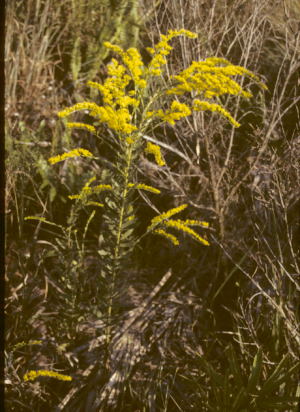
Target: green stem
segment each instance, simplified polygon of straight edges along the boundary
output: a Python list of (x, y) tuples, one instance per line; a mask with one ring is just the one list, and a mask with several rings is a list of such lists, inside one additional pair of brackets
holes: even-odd
[(126, 157), (126, 167), (124, 172), (123, 187), (121, 190), (121, 206), (119, 216), (118, 227), (113, 257), (112, 272), (112, 278), (110, 288), (108, 309), (107, 318), (108, 323), (106, 336), (107, 338), (107, 344), (109, 344), (111, 339), (111, 322), (112, 316), (113, 302), (115, 290), (115, 286), (117, 274), (117, 264), (119, 260), (120, 256), (120, 245), (122, 238), (122, 231), (124, 220), (124, 216), (127, 203), (127, 197), (129, 189), (128, 187), (130, 175), (132, 164), (132, 156), (133, 148), (131, 144), (127, 150)]

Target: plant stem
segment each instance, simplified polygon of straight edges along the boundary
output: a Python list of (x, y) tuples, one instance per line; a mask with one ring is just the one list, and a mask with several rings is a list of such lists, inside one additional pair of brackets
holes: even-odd
[(118, 268), (118, 262), (120, 258), (121, 245), (120, 245), (122, 238), (122, 230), (123, 226), (129, 188), (128, 189), (129, 180), (131, 173), (133, 148), (131, 144), (126, 150), (126, 166), (124, 172), (123, 186), (121, 189), (121, 205), (118, 222), (117, 228), (117, 232), (114, 250), (112, 261), (112, 278), (110, 286), (109, 296), (109, 300), (107, 316), (107, 331), (106, 336), (107, 340), (107, 344), (109, 344), (111, 340), (111, 324), (113, 305), (113, 301), (115, 292), (116, 280)]

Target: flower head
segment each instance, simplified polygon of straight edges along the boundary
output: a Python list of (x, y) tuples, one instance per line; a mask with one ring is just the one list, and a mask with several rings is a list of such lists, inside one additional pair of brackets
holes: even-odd
[(161, 151), (159, 146), (150, 142), (147, 142), (147, 147), (145, 148), (145, 152), (149, 154), (153, 154), (155, 158), (156, 163), (160, 166), (164, 166), (166, 164), (162, 156)]
[(46, 370), (31, 370), (25, 374), (23, 378), (25, 382), (26, 381), (32, 381), (41, 376), (44, 377), (51, 377), (55, 378), (59, 380), (67, 381), (71, 381), (72, 379), (72, 377), (70, 376), (61, 374), (54, 371)]
[(168, 219), (172, 216), (179, 213), (185, 209), (186, 209), (188, 205), (186, 203), (175, 208), (173, 208), (155, 217), (151, 220), (151, 224), (148, 230), (150, 230), (154, 227), (158, 225), (160, 223)]
[(63, 155), (59, 155), (49, 158), (48, 160), (51, 164), (55, 164), (69, 158), (80, 157), (93, 157), (92, 153), (85, 149), (79, 148), (77, 148), (62, 154)]

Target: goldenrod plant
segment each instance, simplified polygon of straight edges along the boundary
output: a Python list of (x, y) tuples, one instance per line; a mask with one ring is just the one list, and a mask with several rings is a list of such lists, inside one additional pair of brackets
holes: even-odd
[[(107, 41), (103, 44), (113, 56), (107, 67), (107, 76), (103, 83), (88, 81), (88, 86), (100, 94), (98, 102), (84, 101), (62, 110), (57, 115), (62, 118), (68, 130), (83, 129), (102, 142), (110, 150), (109, 169), (102, 173), (92, 175), (83, 185), (79, 193), (72, 193), (67, 197), (74, 203), (67, 224), (63, 226), (49, 221), (43, 217), (27, 216), (27, 220), (37, 219), (41, 223), (56, 226), (62, 234), (56, 238), (59, 248), (71, 248), (70, 253), (74, 255), (74, 246), (79, 256), (65, 267), (63, 276), (66, 288), (69, 292), (66, 301), (65, 320), (61, 319), (62, 325), (68, 329), (67, 336), (71, 337), (76, 323), (76, 308), (80, 302), (80, 296), (76, 273), (84, 259), (84, 243), (90, 223), (96, 216), (99, 220), (98, 226), (100, 266), (98, 274), (95, 301), (97, 305), (97, 313), (104, 325), (107, 355), (105, 364), (108, 368), (114, 355), (110, 353), (115, 332), (116, 319), (123, 314), (122, 297), (130, 282), (130, 278), (126, 275), (130, 267), (130, 259), (143, 238), (147, 236), (159, 236), (166, 239), (174, 247), (179, 245), (184, 235), (188, 235), (202, 246), (209, 246), (209, 240), (203, 231), (209, 227), (209, 223), (200, 219), (180, 218), (188, 207), (188, 203), (177, 204), (171, 209), (157, 213), (148, 223), (145, 232), (140, 235), (137, 215), (138, 193), (147, 192), (155, 197), (161, 195), (161, 190), (138, 180), (138, 166), (142, 156), (147, 156), (160, 168), (167, 168), (168, 152), (161, 152), (169, 145), (160, 145), (149, 140), (148, 134), (153, 136), (158, 128), (167, 122), (172, 128), (179, 121), (197, 112), (207, 111), (221, 115), (235, 127), (240, 127), (239, 123), (222, 104), (220, 99), (224, 94), (249, 98), (253, 95), (237, 83), (237, 76), (244, 76), (264, 87), (258, 77), (244, 67), (233, 65), (226, 59), (214, 57), (192, 63), (176, 75), (166, 78), (165, 73), (168, 56), (172, 50), (171, 42), (175, 37), (184, 36), (190, 39), (196, 39), (197, 35), (189, 30), (168, 30), (157, 44), (148, 49), (150, 63), (145, 64), (137, 48), (124, 49)], [(99, 157), (83, 147), (75, 147), (68, 151), (52, 155), (47, 161), (54, 166), (80, 158), (85, 162), (97, 162)], [(71, 380), (69, 376), (46, 370), (28, 371), (24, 376), (25, 381), (34, 380), (40, 376), (48, 376), (63, 380)], [(81, 208), (88, 212), (88, 218), (81, 238), (82, 246), (80, 245), (77, 222)], [(71, 118), (79, 111), (89, 115), (92, 122)], [(104, 386), (100, 399), (104, 402), (107, 391)], [(114, 385), (113, 375), (107, 386)], [(117, 381), (122, 382), (124, 376)]]
[[(222, 58), (213, 57), (197, 62), (192, 62), (190, 66), (166, 81), (164, 76), (168, 56), (172, 50), (171, 42), (175, 37), (182, 36), (195, 40), (198, 35), (185, 29), (168, 31), (154, 47), (147, 49), (151, 60), (145, 65), (137, 48), (124, 49), (105, 41), (104, 46), (112, 53), (113, 57), (107, 67), (107, 76), (103, 83), (89, 81), (88, 86), (99, 92), (99, 102), (89, 101), (78, 103), (59, 112), (58, 116), (63, 119), (67, 117), (66, 127), (70, 129), (79, 128), (87, 130), (109, 147), (113, 161), (110, 157), (111, 170), (107, 173), (104, 181), (98, 176), (93, 176), (84, 186), (81, 193), (68, 196), (80, 207), (91, 207), (100, 206), (103, 213), (99, 227), (103, 241), (99, 250), (101, 261), (98, 280), (104, 292), (102, 296), (105, 307), (101, 309), (106, 323), (106, 340), (108, 346), (112, 338), (114, 316), (121, 313), (120, 300), (124, 284), (130, 280), (123, 274), (128, 270), (129, 259), (135, 248), (145, 236), (157, 235), (165, 238), (175, 246), (180, 244), (180, 236), (186, 234), (190, 236), (202, 246), (210, 246), (206, 235), (199, 234), (194, 228), (206, 229), (210, 223), (201, 220), (181, 219), (176, 217), (187, 208), (189, 204), (181, 204), (154, 217), (149, 223), (145, 233), (138, 236), (136, 230), (139, 223), (136, 216), (137, 194), (141, 191), (147, 191), (159, 196), (161, 190), (138, 181), (137, 167), (142, 156), (147, 155), (161, 168), (167, 168), (167, 153), (162, 153), (160, 145), (147, 141), (145, 137), (149, 134), (155, 135), (156, 129), (165, 123), (175, 127), (177, 122), (195, 112), (208, 111), (224, 116), (234, 127), (239, 127), (239, 122), (221, 105), (220, 96), (231, 95), (247, 98), (252, 96), (249, 90), (244, 90), (237, 81), (237, 76), (244, 76), (264, 86), (255, 75), (244, 67), (237, 66)], [(49, 158), (49, 162), (53, 164), (79, 156), (97, 161), (97, 157), (82, 147)], [(70, 118), (78, 111), (83, 111), (95, 120), (91, 123), (77, 122)]]

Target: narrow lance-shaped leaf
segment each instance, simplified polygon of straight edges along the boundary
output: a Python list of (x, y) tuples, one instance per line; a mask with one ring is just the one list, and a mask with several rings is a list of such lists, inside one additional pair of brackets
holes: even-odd
[(259, 382), (263, 363), (262, 360), (263, 353), (262, 352), (262, 348), (260, 347), (255, 357), (253, 362), (252, 369), (248, 382), (247, 386), (247, 390), (250, 394), (251, 393), (255, 390)]

